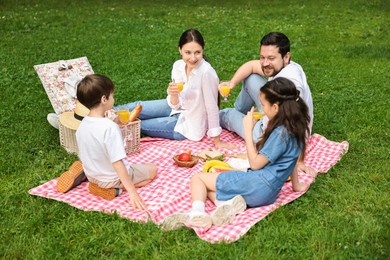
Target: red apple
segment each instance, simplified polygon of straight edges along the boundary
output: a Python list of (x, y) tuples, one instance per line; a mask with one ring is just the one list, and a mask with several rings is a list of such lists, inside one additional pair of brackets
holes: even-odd
[(188, 162), (186, 161), (191, 161), (192, 157), (190, 154), (186, 153), (183, 153), (179, 155), (178, 158), (179, 161), (183, 161)]

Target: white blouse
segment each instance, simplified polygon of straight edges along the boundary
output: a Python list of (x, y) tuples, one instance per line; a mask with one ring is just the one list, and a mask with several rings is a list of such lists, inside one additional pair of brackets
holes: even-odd
[(198, 66), (192, 70), (187, 79), (186, 72), (186, 63), (182, 60), (178, 60), (173, 64), (172, 73), (172, 78), (177, 82), (184, 82), (184, 87), (179, 96), (179, 103), (176, 105), (171, 104), (170, 99), (170, 95), (167, 96), (167, 101), (172, 110), (172, 114), (180, 113), (177, 123), (174, 130), (180, 133), (188, 139), (190, 140), (197, 141), (201, 140), (207, 132), (207, 137), (215, 137), (220, 135), (222, 131), (219, 122), (218, 89), (219, 79), (216, 72), (208, 62), (202, 59)]

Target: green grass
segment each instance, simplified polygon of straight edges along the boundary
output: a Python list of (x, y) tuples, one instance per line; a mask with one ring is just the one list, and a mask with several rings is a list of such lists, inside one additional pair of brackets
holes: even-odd
[[(57, 258), (134, 258), (142, 259), (173, 258), (187, 259), (191, 258), (274, 259), (284, 258), (345, 259), (355, 258), (370, 259), (385, 259), (390, 257), (389, 181), (390, 175), (390, 114), (389, 110), (390, 90), (389, 3), (384, 0), (365, 1), (361, 0), (263, 1), (207, 1), (140, 0), (136, 1), (78, 1), (62, 0), (22, 1), (0, 0), (0, 95), (2, 110), (0, 120), (0, 202), (1, 230), (0, 258), (50, 259)], [(180, 33), (191, 27), (197, 27), (206, 39), (206, 55), (222, 79), (229, 79), (237, 68), (244, 62), (258, 57), (258, 44), (262, 35), (275, 30), (284, 32), (292, 42), (292, 59), (302, 65), (307, 75), (315, 105), (314, 132), (336, 141), (347, 140), (350, 144), (349, 152), (326, 174), (320, 175), (307, 193), (296, 201), (277, 210), (251, 228), (247, 234), (233, 244), (213, 244), (200, 240), (193, 231), (186, 229), (164, 233), (156, 225), (134, 223), (114, 215), (78, 210), (63, 203), (29, 195), (27, 190), (60, 175), (77, 157), (68, 154), (60, 147), (58, 132), (46, 123), (46, 116), (53, 108), (32, 65), (87, 56), (95, 72), (110, 76), (116, 85), (116, 105), (134, 100), (164, 98), (173, 61), (179, 58), (177, 44)], [(234, 99), (240, 88), (236, 88), (230, 101)], [(222, 106), (233, 106), (231, 102)]]

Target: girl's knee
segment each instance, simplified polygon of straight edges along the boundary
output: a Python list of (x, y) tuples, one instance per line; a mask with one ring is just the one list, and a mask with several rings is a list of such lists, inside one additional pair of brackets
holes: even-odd
[(198, 173), (194, 174), (191, 178), (191, 182), (195, 181), (200, 179), (200, 173)]

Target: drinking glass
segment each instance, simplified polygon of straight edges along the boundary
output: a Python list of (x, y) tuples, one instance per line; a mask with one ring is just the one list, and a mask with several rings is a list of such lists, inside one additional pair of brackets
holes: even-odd
[(182, 82), (177, 82), (179, 83), (176, 83), (177, 88), (178, 87), (179, 92), (181, 92), (182, 91), (184, 87), (184, 83)]
[(264, 111), (263, 113), (262, 109), (258, 109), (260, 110), (255, 110), (253, 113), (253, 119), (256, 121), (260, 120), (264, 115)]
[(127, 110), (119, 110), (118, 109), (117, 114), (119, 117), (120, 122), (123, 124), (127, 124), (129, 122), (130, 118), (129, 119), (130, 115), (130, 112)]
[(183, 89), (184, 87), (184, 82), (176, 82), (175, 79), (172, 78), (172, 83), (173, 81), (176, 85), (180, 93)]
[(224, 97), (223, 101), (226, 102), (228, 101), (228, 98), (227, 98), (230, 92), (230, 87), (228, 85), (224, 85), (220, 87), (220, 91), (222, 96)]

